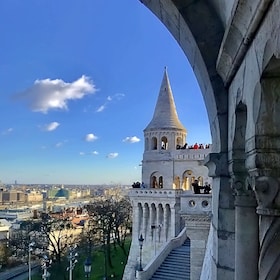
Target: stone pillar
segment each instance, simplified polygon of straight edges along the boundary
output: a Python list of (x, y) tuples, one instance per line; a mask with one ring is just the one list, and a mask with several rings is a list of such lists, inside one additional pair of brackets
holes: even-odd
[(212, 186), (213, 184), (212, 193), (212, 223), (213, 237), (211, 249), (211, 262), (209, 266), (210, 275), (208, 279), (230, 280), (234, 280), (234, 273), (235, 265), (234, 261), (235, 247), (235, 219), (234, 198), (230, 183), (230, 179), (228, 171), (228, 160), (227, 153), (212, 153), (208, 155), (206, 165), (209, 170), (209, 176), (213, 177)]
[(254, 135), (250, 136), (251, 141), (249, 142), (246, 162), (251, 176), (254, 180), (252, 185), (256, 196), (258, 205), (257, 210), (259, 217), (259, 243), (260, 245), (258, 266), (259, 270), (259, 280), (273, 280), (280, 279), (280, 152), (280, 124), (279, 120), (280, 110), (280, 105), (279, 92), (280, 88), (279, 59), (272, 57), (264, 72), (259, 85), (256, 86), (253, 103), (254, 120), (256, 121)]
[(170, 222), (171, 226), (171, 238), (175, 237), (176, 235), (176, 215), (175, 217), (176, 212), (174, 206), (171, 205), (171, 224)]
[(192, 214), (190, 215), (184, 215), (186, 229), (187, 235), (190, 239), (190, 268), (191, 272), (190, 277), (191, 280), (200, 280), (201, 271), (205, 254), (206, 247), (210, 226), (210, 217), (206, 215), (198, 215)]
[(149, 224), (149, 208), (147, 204), (145, 204), (143, 210), (143, 233), (145, 240), (147, 237), (147, 228)]
[(164, 221), (163, 225), (164, 223), (163, 229), (164, 227), (164, 235), (165, 241), (167, 241), (169, 237), (169, 226), (170, 220), (169, 222), (170, 215), (169, 217), (170, 212), (167, 210), (169, 209), (166, 204), (164, 211)]
[[(258, 216), (256, 213), (256, 209), (257, 203), (253, 191), (245, 187), (244, 184), (239, 181), (234, 183), (234, 188), (236, 192), (235, 203), (235, 271), (235, 280), (254, 280), (258, 279), (258, 252), (259, 248), (258, 235)], [(247, 255), (250, 254), (250, 257)]]
[(156, 219), (156, 209), (152, 206), (154, 205), (151, 205), (150, 210), (150, 239), (152, 243), (154, 239), (154, 233), (153, 226), (155, 225)]
[(259, 270), (259, 280), (273, 280), (280, 279), (280, 183), (279, 185), (280, 179), (271, 177), (261, 176), (256, 179), (255, 186), (255, 191), (258, 203), (257, 212), (259, 215), (260, 247), (259, 264), (258, 262)]

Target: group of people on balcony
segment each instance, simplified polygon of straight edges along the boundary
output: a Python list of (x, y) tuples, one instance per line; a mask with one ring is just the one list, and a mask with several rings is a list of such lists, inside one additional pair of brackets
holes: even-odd
[(198, 180), (194, 180), (193, 184), (192, 182), (193, 192), (196, 194), (201, 194), (201, 191), (202, 189), (204, 194), (209, 194), (211, 192), (211, 188), (210, 184), (207, 183), (203, 186), (199, 186), (199, 184)]
[[(210, 184), (206, 182), (204, 186), (200, 186), (198, 180), (194, 180), (193, 184), (192, 182), (193, 192), (196, 194), (201, 194), (201, 193), (205, 194), (209, 194), (211, 192), (211, 188)], [(147, 186), (143, 183), (145, 182), (139, 183), (141, 182), (134, 182), (132, 185), (133, 188), (147, 188)], [(161, 186), (154, 186), (151, 188), (162, 188), (162, 184)], [(202, 190), (203, 192), (200, 191)]]
[(195, 143), (194, 145), (188, 146), (188, 144), (186, 143), (182, 146), (178, 144), (176, 147), (176, 149), (196, 149), (194, 150), (201, 149), (208, 149), (210, 148), (210, 144), (206, 144), (205, 146), (202, 144)]

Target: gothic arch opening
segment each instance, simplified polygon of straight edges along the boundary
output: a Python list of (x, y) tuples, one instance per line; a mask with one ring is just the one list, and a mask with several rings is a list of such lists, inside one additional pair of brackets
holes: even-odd
[(190, 170), (186, 170), (183, 174), (183, 181), (182, 188), (184, 191), (189, 190), (191, 190), (191, 184), (193, 181), (193, 172)]
[(181, 149), (183, 146), (183, 141), (182, 137), (177, 137), (176, 140), (176, 149)]
[(161, 139), (161, 149), (163, 150), (167, 150), (168, 148), (168, 140), (166, 136), (163, 136)]
[(156, 172), (152, 173), (152, 174), (150, 178), (150, 184), (152, 188), (163, 188), (164, 181), (163, 176), (161, 176), (159, 172)]
[(152, 142), (151, 145), (153, 150), (157, 150), (157, 138), (156, 137), (152, 137), (151, 142)]

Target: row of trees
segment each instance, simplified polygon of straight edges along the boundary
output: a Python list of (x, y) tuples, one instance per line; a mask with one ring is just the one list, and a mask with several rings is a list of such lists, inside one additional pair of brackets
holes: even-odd
[(75, 245), (85, 249), (86, 253), (91, 255), (93, 248), (102, 248), (104, 252), (104, 257), (107, 264), (112, 267), (111, 252), (115, 246), (119, 246), (127, 256), (124, 244), (127, 237), (131, 230), (132, 223), (131, 216), (131, 206), (128, 198), (116, 196), (108, 195), (97, 199), (91, 203), (84, 206), (88, 212), (88, 217), (82, 229), (75, 229), (70, 219), (66, 217), (62, 213), (54, 215), (50, 213), (42, 213), (40, 219), (22, 222), (19, 230), (14, 230), (9, 240), (4, 242), (0, 246), (0, 262), (5, 265), (8, 261), (9, 257), (12, 256), (17, 259), (27, 260), (29, 246), (30, 242), (35, 242), (34, 254), (39, 256), (47, 253), (52, 260), (56, 262), (61, 262), (62, 258), (66, 255), (69, 247)]

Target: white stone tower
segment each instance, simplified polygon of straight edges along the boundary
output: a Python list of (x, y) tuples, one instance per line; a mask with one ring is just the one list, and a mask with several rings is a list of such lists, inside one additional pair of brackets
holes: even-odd
[(156, 106), (152, 120), (144, 130), (145, 144), (142, 163), (142, 183), (140, 188), (133, 188), (130, 192), (129, 196), (133, 207), (133, 222), (132, 241), (128, 261), (125, 270), (123, 279), (135, 279), (135, 272), (139, 267), (140, 262), (139, 237), (142, 234), (144, 241), (143, 247), (141, 251), (141, 266), (143, 267), (149, 263), (152, 259), (166, 243), (179, 234), (184, 225), (180, 214), (182, 193), (191, 189), (191, 184), (196, 178), (202, 186), (208, 180), (208, 170), (202, 163), (205, 157), (209, 153), (209, 149), (191, 149), (187, 148), (186, 140), (187, 132), (185, 128), (181, 123), (178, 117), (166, 68), (165, 68)]

